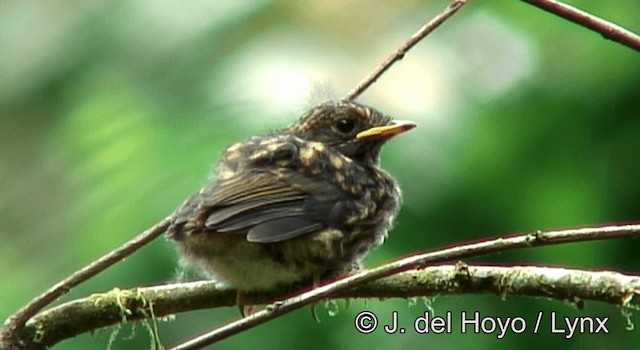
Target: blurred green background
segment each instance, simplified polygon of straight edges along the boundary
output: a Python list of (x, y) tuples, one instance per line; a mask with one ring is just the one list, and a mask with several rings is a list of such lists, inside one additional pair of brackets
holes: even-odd
[[(202, 185), (225, 145), (290, 124), (314, 102), (344, 95), (422, 24), (445, 7), (448, 1), (187, 1), (9, 1), (0, 2), (0, 256), (0, 315), (2, 319), (61, 278), (119, 245), (165, 216)], [(389, 240), (366, 261), (369, 267), (415, 251), (520, 231), (636, 221), (640, 218), (640, 54), (521, 2), (474, 1), (422, 43), (359, 99), (395, 117), (419, 122), (419, 128), (394, 140), (384, 149), (383, 164), (403, 184), (405, 203)], [(561, 316), (608, 316), (611, 334), (580, 335), (570, 340), (550, 332), (511, 334), (501, 340), (482, 334), (420, 335), (413, 333), (360, 335), (354, 328), (354, 314), (368, 308), (384, 319), (397, 309), (402, 323), (424, 313), (426, 306), (402, 300), (356, 302), (332, 317), (320, 306), (320, 325), (304, 309), (224, 341), (217, 348), (313, 349), (412, 348), (536, 349), (560, 345), (566, 349), (637, 348), (640, 331), (625, 331), (626, 321), (616, 307), (588, 302), (584, 310), (546, 299), (470, 295), (438, 298), (432, 303), (437, 314), (478, 310), (485, 316), (523, 317), (533, 324), (536, 311), (555, 311)], [(516, 251), (474, 260), (490, 263), (520, 263), (639, 272), (638, 240), (616, 240)], [(63, 301), (101, 291), (172, 281), (178, 275), (176, 254), (170, 243), (160, 238), (131, 257), (72, 291)], [(238, 316), (234, 307), (178, 315), (175, 321), (159, 323), (161, 340), (168, 345)], [(636, 0), (614, 2), (577, 2), (585, 9), (640, 32), (640, 3)], [(112, 345), (112, 349), (148, 349), (150, 338), (142, 326), (125, 325)], [(107, 329), (60, 343), (55, 349), (105, 349), (113, 329)]]

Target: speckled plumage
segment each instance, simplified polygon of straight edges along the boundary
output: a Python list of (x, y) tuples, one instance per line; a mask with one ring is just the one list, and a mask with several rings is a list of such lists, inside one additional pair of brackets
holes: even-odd
[(310, 284), (325, 278), (343, 274), (359, 267), (361, 261), (372, 248), (384, 241), (400, 203), (400, 192), (393, 178), (378, 167), (380, 146), (392, 136), (413, 128), (413, 124), (395, 123), (374, 109), (349, 101), (331, 101), (314, 107), (289, 128), (232, 145), (225, 150), (211, 183), (192, 196), (174, 213), (168, 235), (175, 240), (184, 259), (205, 271), (215, 280), (228, 283), (241, 291), (270, 290), (281, 287)]

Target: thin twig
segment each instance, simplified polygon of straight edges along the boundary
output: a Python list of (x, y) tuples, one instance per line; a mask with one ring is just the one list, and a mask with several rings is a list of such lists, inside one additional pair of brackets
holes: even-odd
[(532, 5), (554, 14), (587, 28), (599, 33), (606, 38), (617, 42), (635, 50), (640, 52), (640, 36), (620, 26), (588, 13), (576, 8), (560, 2), (551, 0), (521, 0)]
[(445, 10), (422, 27), (414, 34), (379, 66), (344, 97), (347, 100), (355, 100), (370, 86), (396, 62), (401, 60), (408, 51), (431, 32), (443, 23), (460, 9), (468, 0), (455, 0)]
[(15, 332), (24, 326), (25, 322), (49, 304), (69, 291), (74, 287), (92, 277), (138, 250), (158, 236), (165, 232), (169, 224), (169, 216), (121, 246), (73, 273), (63, 280), (57, 283), (48, 290), (30, 302), (5, 321), (5, 326), (2, 332)]
[[(580, 306), (586, 301), (600, 301), (630, 309), (638, 307), (640, 287), (640, 277), (609, 271), (588, 271), (555, 267), (525, 266), (501, 266), (457, 264), (434, 266), (405, 272), (357, 286), (331, 296), (331, 298), (406, 298), (420, 296), (476, 294), (492, 294), (504, 297), (515, 295), (553, 298), (557, 300), (573, 302)], [(113, 291), (93, 294), (89, 297), (71, 301), (40, 313), (28, 322), (35, 329), (45, 329), (39, 343), (48, 348), (62, 340), (93, 330), (122, 322), (123, 316), (129, 321), (150, 318), (149, 305), (153, 305), (154, 316), (159, 317), (200, 309), (236, 305), (236, 290), (221, 287), (212, 281), (192, 282)], [(273, 300), (274, 296), (266, 294), (261, 296), (252, 295), (251, 300), (261, 303)]]
[(178, 345), (170, 350), (195, 350), (222, 340), (230, 336), (254, 327), (287, 313), (331, 296), (335, 293), (362, 283), (385, 277), (400, 272), (423, 267), (429, 264), (450, 261), (483, 255), (494, 252), (540, 246), (553, 245), (562, 243), (588, 241), (627, 237), (635, 237), (640, 236), (640, 225), (622, 225), (593, 228), (586, 228), (521, 234), (460, 245), (425, 253), (412, 255), (372, 269), (360, 271), (320, 286), (287, 299), (270, 304), (265, 309), (245, 318), (234, 321)]

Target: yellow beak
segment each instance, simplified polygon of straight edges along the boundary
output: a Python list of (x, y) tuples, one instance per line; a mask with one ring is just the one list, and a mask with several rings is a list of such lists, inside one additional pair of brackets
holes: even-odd
[(381, 139), (388, 139), (396, 135), (403, 133), (412, 129), (418, 125), (410, 121), (398, 120), (394, 120), (388, 125), (383, 126), (379, 126), (368, 129), (361, 132), (356, 135), (356, 140)]

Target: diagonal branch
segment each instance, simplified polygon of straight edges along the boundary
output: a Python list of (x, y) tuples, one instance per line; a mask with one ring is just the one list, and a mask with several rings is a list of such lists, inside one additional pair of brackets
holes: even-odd
[(604, 37), (619, 43), (640, 52), (640, 36), (622, 27), (576, 8), (558, 1), (550, 0), (522, 0), (525, 2), (566, 19), (587, 28), (599, 33)]
[(133, 253), (163, 233), (164, 233), (169, 223), (169, 216), (121, 246), (81, 269), (75, 272), (63, 280), (57, 283), (48, 290), (34, 299), (5, 321), (5, 325), (0, 332), (0, 340), (9, 336), (23, 327), (26, 321), (52, 302), (72, 289), (72, 288), (85, 281)]
[(457, 12), (462, 6), (466, 4), (467, 0), (456, 0), (445, 9), (445, 10), (422, 27), (414, 34), (370, 74), (343, 98), (347, 100), (355, 100), (391, 67), (396, 62), (401, 60), (407, 52), (423, 39), (431, 32), (438, 27)]
[(290, 298), (270, 304), (265, 309), (245, 318), (240, 319), (217, 328), (211, 331), (180, 344), (171, 350), (199, 349), (205, 346), (210, 345), (245, 330), (252, 328), (282, 315), (331, 296), (350, 287), (401, 272), (425, 267), (426, 265), (478, 256), (500, 251), (511, 250), (573, 242), (578, 242), (640, 236), (640, 225), (621, 225), (613, 226), (599, 227), (528, 233), (489, 239), (476, 242), (457, 245), (452, 247), (408, 256), (393, 262), (374, 268), (357, 272), (299, 294)]

